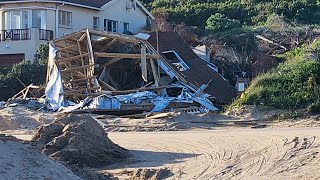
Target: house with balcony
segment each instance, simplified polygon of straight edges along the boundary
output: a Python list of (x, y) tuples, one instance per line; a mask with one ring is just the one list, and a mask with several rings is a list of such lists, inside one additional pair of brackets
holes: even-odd
[(154, 17), (150, 13), (138, 0), (0, 0), (0, 66), (9, 66), (24, 60), (33, 61), (38, 45), (42, 43), (46, 43), (51, 40), (82, 29), (88, 28), (119, 33), (130, 33), (135, 34), (143, 30), (151, 28), (151, 21)]

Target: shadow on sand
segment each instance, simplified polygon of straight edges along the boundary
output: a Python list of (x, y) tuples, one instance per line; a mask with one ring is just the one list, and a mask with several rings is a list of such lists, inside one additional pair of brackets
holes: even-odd
[(107, 169), (112, 170), (112, 169), (133, 168), (154, 168), (163, 167), (167, 165), (173, 164), (186, 161), (184, 160), (186, 159), (193, 158), (202, 154), (179, 153), (171, 152), (158, 152), (150, 151), (132, 150), (128, 150), (129, 152), (129, 158), (123, 162), (108, 166)]

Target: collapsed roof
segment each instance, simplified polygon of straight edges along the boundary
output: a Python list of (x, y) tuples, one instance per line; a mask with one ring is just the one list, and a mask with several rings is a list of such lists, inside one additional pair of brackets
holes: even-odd
[[(159, 46), (152, 43), (154, 36), (149, 37), (147, 34), (140, 34), (132, 36), (86, 29), (81, 31), (70, 34), (54, 40), (50, 42), (50, 51), (48, 67), (47, 87), (46, 92), (47, 100), (53, 104), (60, 106), (64, 99), (79, 103), (84, 103), (88, 97), (95, 97), (91, 102), (90, 108), (115, 109), (125, 109), (129, 110), (136, 109), (150, 111), (161, 111), (168, 107), (175, 108), (199, 107), (206, 110), (217, 110), (207, 98), (208, 98), (212, 92), (216, 101), (226, 103), (231, 101), (234, 96), (231, 86), (217, 73), (210, 69), (206, 64), (202, 64), (202, 59), (198, 63), (196, 56), (188, 46), (184, 46), (180, 43), (181, 47), (171, 45), (165, 48), (165, 40), (160, 34), (158, 42)], [(175, 35), (177, 43), (183, 41), (179, 36)], [(162, 50), (160, 54), (156, 49)], [(203, 91), (207, 89), (206, 93)]]
[[(206, 62), (202, 60), (197, 56), (183, 39), (175, 32), (153, 32), (148, 40), (154, 48), (158, 46), (158, 52), (164, 52), (174, 50), (183, 60), (190, 68), (180, 72), (184, 77), (188, 83), (193, 85), (195, 88), (199, 88), (202, 84), (209, 84), (208, 88), (205, 91), (213, 97), (215, 101), (222, 103), (229, 103), (237, 97), (236, 89), (217, 72)], [(158, 38), (156, 37), (158, 33)]]

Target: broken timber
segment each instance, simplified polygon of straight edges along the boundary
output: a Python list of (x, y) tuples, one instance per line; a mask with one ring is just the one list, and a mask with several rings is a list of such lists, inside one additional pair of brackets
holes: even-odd
[[(63, 89), (59, 95), (63, 95), (63, 98), (78, 103), (84, 102), (87, 99), (95, 99), (95, 107), (99, 107), (100, 99), (102, 104), (113, 98), (112, 96), (146, 93), (146, 99), (144, 96), (138, 99), (138, 105), (133, 102), (121, 104), (121, 110), (150, 111), (154, 108), (157, 108), (157, 103), (161, 104), (161, 98), (170, 98), (169, 102), (164, 106), (170, 108), (175, 108), (194, 109), (196, 103), (199, 108), (201, 103), (198, 103), (197, 98), (192, 99), (192, 92), (197, 92), (199, 85), (189, 82), (176, 66), (161, 53), (160, 53), (146, 40), (131, 36), (86, 29), (75, 33), (70, 34), (54, 40), (50, 42), (53, 49), (57, 52), (53, 62), (58, 70), (61, 77), (61, 86)], [(117, 109), (105, 108), (99, 109), (107, 112), (113, 112)], [(170, 83), (163, 83), (166, 77), (171, 78)], [(168, 93), (168, 90), (174, 91), (172, 99)], [(48, 77), (50, 77), (51, 69), (54, 66), (50, 66), (48, 73)], [(156, 99), (149, 99), (149, 94)], [(179, 93), (185, 98), (177, 97)], [(141, 106), (141, 104), (149, 104), (146, 106)], [(191, 93), (190, 95), (182, 93)], [(175, 101), (170, 101), (176, 98)]]

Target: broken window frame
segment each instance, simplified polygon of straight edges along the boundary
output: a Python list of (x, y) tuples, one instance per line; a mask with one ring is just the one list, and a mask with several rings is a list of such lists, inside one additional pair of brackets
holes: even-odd
[(176, 67), (177, 67), (180, 72), (182, 72), (190, 69), (188, 65), (185, 62), (179, 55), (176, 51), (172, 50), (168, 50), (170, 51), (163, 51), (162, 54), (169, 59), (166, 55), (166, 53), (174, 53), (174, 54), (176, 57), (180, 62), (176, 63), (171, 63)]

